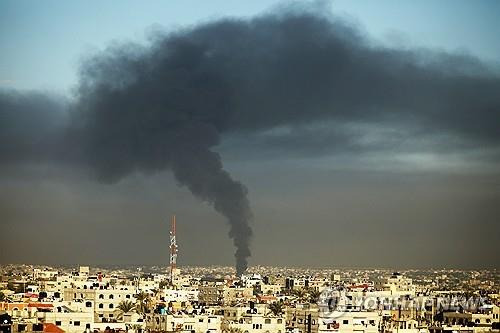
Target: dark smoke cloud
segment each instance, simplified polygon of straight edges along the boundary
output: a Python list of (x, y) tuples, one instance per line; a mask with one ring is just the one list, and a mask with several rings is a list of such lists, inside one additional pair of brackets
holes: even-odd
[(9, 90), (0, 90), (0, 161), (2, 165), (23, 162), (42, 162), (53, 159), (61, 147), (60, 136), (68, 124), (66, 109), (67, 103), (63, 98), (39, 92), (20, 92)]
[[(101, 181), (114, 182), (133, 172), (153, 172), (165, 169), (171, 169), (179, 183), (189, 188), (194, 195), (211, 204), (228, 219), (231, 228), (230, 233), (236, 247), (237, 271), (242, 273), (247, 265), (251, 232), (248, 222), (251, 215), (245, 187), (233, 179), (223, 168), (219, 154), (213, 150), (220, 142), (221, 135), (230, 136), (236, 133), (260, 133), (284, 126), (297, 129), (328, 123), (332, 124), (332, 133), (324, 135), (331, 140), (307, 140), (313, 146), (331, 143), (356, 148), (352, 140), (360, 135), (355, 131), (338, 130), (337, 126), (348, 124), (382, 124), (387, 128), (411, 128), (413, 137), (425, 137), (445, 133), (448, 138), (457, 137), (475, 147), (498, 147), (500, 140), (500, 76), (474, 57), (421, 50), (395, 50), (374, 45), (356, 27), (315, 10), (282, 9), (276, 12), (246, 20), (225, 19), (170, 33), (157, 33), (147, 46), (128, 44), (115, 46), (85, 61), (81, 69), (77, 101), (73, 107), (71, 130), (63, 136), (75, 146), (62, 151), (78, 151), (76, 160), (91, 166)], [(24, 140), (43, 142), (33, 138), (30, 129), (8, 134), (10, 140), (22, 148)], [(311, 131), (295, 130), (288, 133), (289, 140), (306, 133), (309, 138)], [(281, 145), (291, 150), (300, 148), (287, 139)], [(20, 121), (9, 116), (3, 130)], [(2, 161), (16, 158), (16, 153), (2, 153)], [(45, 116), (36, 126), (43, 126)], [(11, 96), (2, 94), (2, 100)]]

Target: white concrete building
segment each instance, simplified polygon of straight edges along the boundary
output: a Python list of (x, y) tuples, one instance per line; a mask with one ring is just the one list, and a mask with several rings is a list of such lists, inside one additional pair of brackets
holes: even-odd
[(221, 332), (221, 323), (222, 317), (212, 314), (177, 314), (170, 313), (166, 314), (146, 314), (146, 329), (154, 331), (181, 332), (192, 333)]
[(80, 333), (87, 329), (91, 329), (94, 322), (94, 315), (93, 311), (83, 311), (74, 310), (68, 306), (59, 304), (53, 308), (52, 311), (42, 312), (38, 312), (37, 315), (38, 319), (43, 323), (50, 323), (54, 324), (62, 329), (67, 333)]
[(359, 333), (378, 333), (380, 325), (381, 318), (377, 312), (356, 311), (350, 312), (339, 312), (335, 311), (327, 314), (320, 312), (318, 320), (318, 332), (327, 332), (350, 333), (354, 332)]
[(392, 295), (406, 295), (415, 296), (416, 288), (413, 284), (412, 279), (404, 277), (402, 274), (396, 272), (388, 278), (384, 288), (386, 291), (390, 291)]
[(253, 307), (222, 307), (223, 320), (221, 328), (222, 328), (222, 332), (229, 332), (233, 329), (239, 329), (243, 332), (270, 333), (285, 333), (285, 318), (282, 316), (273, 316), (264, 304), (258, 304)]
[(79, 303), (83, 305), (84, 307), (92, 309), (95, 314), (95, 318), (96, 322), (107, 322), (115, 320), (120, 311), (117, 308), (122, 301), (129, 301), (135, 304), (134, 289), (132, 286), (121, 286), (114, 288), (106, 289), (102, 286), (90, 289), (88, 288), (69, 288), (64, 290), (64, 300), (66, 301)]

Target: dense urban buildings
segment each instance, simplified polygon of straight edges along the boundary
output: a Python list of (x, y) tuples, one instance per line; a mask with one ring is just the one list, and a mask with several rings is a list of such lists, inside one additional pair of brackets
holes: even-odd
[(298, 0), (218, 1), (195, 0), (0, 0), (0, 333), (500, 333), (500, 0)]
[(500, 332), (499, 305), (499, 289), (500, 277), (497, 270), (452, 270), (448, 269), (391, 271), (380, 269), (319, 269), (251, 266), (245, 275), (238, 277), (232, 267), (156, 267), (56, 267), (25, 265), (5, 265), (0, 268), (1, 279), (0, 312), (3, 333), (31, 332), (68, 333), (99, 332), (204, 332), (345, 333), (411, 333)]

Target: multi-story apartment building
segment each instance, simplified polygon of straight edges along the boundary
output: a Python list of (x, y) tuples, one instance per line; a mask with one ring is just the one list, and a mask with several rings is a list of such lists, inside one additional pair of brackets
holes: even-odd
[(223, 316), (222, 327), (221, 325), (222, 332), (231, 332), (231, 330), (240, 330), (241, 332), (270, 333), (270, 332), (277, 333), (284, 333), (286, 328), (285, 325), (285, 318), (282, 316), (274, 316), (264, 304), (255, 304), (251, 303), (247, 306), (224, 307), (220, 310)]
[(79, 288), (81, 287), (64, 289), (64, 301), (82, 303), (85, 307), (93, 309), (96, 321), (114, 321), (119, 311), (117, 308), (122, 301), (129, 301), (135, 304), (135, 299), (134, 295), (135, 291), (134, 287), (130, 286), (105, 287), (97, 284), (97, 286), (94, 285), (88, 288)]
[(397, 272), (394, 272), (387, 280), (386, 284), (384, 286), (384, 290), (390, 291), (392, 295), (408, 295), (415, 296), (416, 288), (413, 284), (412, 279), (408, 278)]
[(37, 314), (38, 320), (43, 323), (50, 323), (55, 325), (67, 333), (81, 333), (87, 329), (91, 329), (94, 322), (94, 314), (92, 310), (84, 311), (84, 309), (73, 309), (68, 306), (60, 305), (53, 308), (49, 311), (39, 311)]
[(211, 314), (202, 314), (170, 313), (160, 314), (156, 313), (146, 314), (146, 328), (148, 331), (163, 332), (180, 332), (193, 333), (221, 332), (221, 324), (222, 316)]
[(200, 304), (209, 305), (218, 305), (223, 303), (223, 299), (224, 285), (220, 284), (207, 284), (205, 285), (199, 285), (198, 288), (199, 292), (198, 296), (198, 300)]
[(248, 287), (244, 288), (240, 288), (232, 286), (230, 287), (224, 286), (222, 291), (223, 303), (225, 305), (233, 305), (237, 303), (248, 302), (253, 296), (253, 288)]

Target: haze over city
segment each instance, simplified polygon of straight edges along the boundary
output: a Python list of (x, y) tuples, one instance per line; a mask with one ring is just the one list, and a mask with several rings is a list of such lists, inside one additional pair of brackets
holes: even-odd
[(177, 215), (178, 265), (231, 265), (258, 266), (425, 268), (499, 268), (500, 237), (500, 48), (499, 1), (346, 1), (282, 2), (268, 0), (242, 2), (220, 1), (124, 1), (118, 2), (0, 1), (0, 157), (0, 263), (115, 265), (168, 265), (170, 216)]

